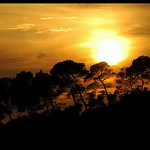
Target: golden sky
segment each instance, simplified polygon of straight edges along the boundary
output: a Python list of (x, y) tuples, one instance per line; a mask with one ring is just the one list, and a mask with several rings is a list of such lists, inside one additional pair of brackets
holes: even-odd
[(33, 3), (25, 4), (15, 4), (0, 4), (0, 77), (8, 76), (10, 77), (15, 76), (16, 73), (24, 70), (27, 71), (37, 72), (41, 69), (45, 72), (49, 72), (53, 65), (60, 61), (70, 59), (79, 62), (84, 62), (87, 67), (101, 61), (106, 61), (111, 65), (119, 68), (123, 66), (129, 66), (134, 59), (141, 55), (150, 55), (150, 4), (83, 4), (68, 4), (66, 3), (62, 4), (55, 3), (57, 4), (31, 4)]

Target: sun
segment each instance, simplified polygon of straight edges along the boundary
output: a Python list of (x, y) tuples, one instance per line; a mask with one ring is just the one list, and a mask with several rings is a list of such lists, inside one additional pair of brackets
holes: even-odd
[(114, 65), (118, 63), (122, 58), (123, 57), (123, 53), (122, 49), (121, 44), (118, 40), (114, 39), (107, 39), (100, 42), (100, 49), (98, 53), (97, 54), (97, 58), (96, 56), (97, 61), (105, 61), (110, 65)]
[(102, 61), (106, 61), (109, 65), (117, 65), (121, 62), (125, 60), (128, 56), (128, 53), (130, 49), (130, 41), (128, 38), (121, 36), (116, 32), (111, 30), (95, 30), (91, 32), (87, 41), (80, 44), (78, 45), (84, 47), (91, 49), (90, 50), (90, 56), (92, 57), (93, 61), (93, 62), (97, 63)]
[(116, 38), (107, 39), (100, 41), (97, 48), (95, 49), (93, 49), (93, 53), (95, 61), (98, 62), (105, 61), (110, 65), (116, 65), (120, 62), (124, 60), (127, 55), (128, 44), (126, 39), (119, 37), (114, 37)]

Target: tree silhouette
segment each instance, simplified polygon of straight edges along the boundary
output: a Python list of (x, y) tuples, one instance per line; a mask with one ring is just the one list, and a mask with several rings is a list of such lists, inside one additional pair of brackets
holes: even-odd
[(0, 103), (1, 107), (0, 105), (1, 109), (1, 117), (4, 117), (4, 114), (8, 114), (10, 120), (12, 119), (11, 115), (12, 111), (11, 96), (11, 82), (12, 82), (10, 78), (4, 78), (0, 79)]
[(135, 89), (129, 93), (125, 93), (121, 98), (119, 103), (116, 105), (111, 105), (111, 109), (112, 108), (111, 112), (116, 112), (121, 114), (125, 116), (127, 115), (132, 119), (133, 119), (133, 115), (139, 119), (142, 118), (146, 117), (146, 120), (148, 120), (149, 116), (149, 107), (150, 101), (149, 103), (150, 95), (150, 91), (147, 90), (147, 88), (143, 88), (145, 89), (142, 91), (139, 89)]
[(98, 106), (96, 102), (96, 97), (95, 99), (96, 95), (94, 91), (91, 92), (88, 92), (87, 95), (88, 105), (90, 108), (94, 108), (95, 106), (99, 107)]
[(104, 81), (114, 75), (115, 75), (115, 74), (111, 68), (109, 68), (110, 66), (105, 62), (101, 62), (99, 63), (98, 63), (94, 65), (93, 64), (90, 68), (90, 71), (88, 75), (86, 76), (85, 81), (88, 79), (93, 79), (95, 81), (100, 81), (101, 85), (102, 84), (106, 94), (108, 100), (109, 98), (109, 96), (107, 91), (106, 86), (104, 83)]
[(46, 107), (48, 115), (49, 113), (49, 108), (48, 103), (50, 103), (50, 106), (51, 104), (53, 110), (55, 111), (55, 107), (53, 103), (53, 99), (60, 95), (61, 94), (57, 92), (57, 87), (56, 89), (57, 84), (56, 81), (56, 77), (52, 76), (47, 73), (43, 73), (43, 72), (41, 69), (40, 72), (36, 74), (32, 81), (32, 87), (34, 96), (40, 101), (41, 98), (44, 103)]
[(2, 123), (3, 119), (4, 119), (6, 114), (7, 114), (7, 109), (2, 103), (1, 101), (0, 106), (0, 125)]
[(119, 88), (123, 90), (125, 92), (126, 92), (130, 89), (131, 92), (133, 89), (133, 85), (137, 83), (136, 78), (132, 72), (132, 70), (128, 69), (130, 68), (124, 67), (122, 68), (121, 68), (119, 73), (116, 74), (116, 77), (115, 82), (119, 84), (120, 85), (116, 88)]
[(87, 72), (87, 70), (85, 68), (85, 64), (83, 63), (77, 63), (71, 60), (68, 60), (60, 62), (56, 64), (55, 64), (53, 68), (51, 69), (50, 74), (56, 76), (60, 77), (64, 82), (67, 89), (68, 88), (69, 88), (75, 104), (77, 103), (76, 101), (74, 87), (77, 86), (78, 86), (78, 88), (77, 88), (80, 95), (80, 97), (86, 109), (87, 109), (87, 106), (83, 98), (81, 91), (79, 87), (78, 82), (77, 78), (80, 77), (84, 76)]
[(138, 58), (133, 60), (132, 63), (132, 65), (128, 68), (127, 69), (127, 73), (129, 73), (135, 76), (136, 78), (137, 79), (141, 81), (141, 90), (143, 90), (144, 85), (147, 80), (149, 83), (150, 77), (150, 57), (148, 56), (141, 56), (139, 57)]
[[(35, 126), (49, 129), (60, 125), (61, 122), (66, 123), (73, 122), (73, 124), (79, 121), (86, 120), (93, 123), (93, 122), (101, 120), (101, 124), (106, 125), (110, 125), (111, 121), (119, 123), (121, 119), (126, 122), (132, 122), (133, 118), (140, 122), (148, 120), (149, 114), (149, 108), (150, 90), (143, 85), (149, 82), (150, 78), (150, 56), (141, 56), (132, 61), (132, 66), (124, 68), (126, 67), (121, 68), (119, 72), (116, 76), (116, 82), (119, 83), (119, 86), (114, 93), (108, 93), (107, 88), (113, 86), (109, 83), (105, 82), (107, 79), (115, 74), (106, 62), (101, 62), (91, 66), (89, 72), (85, 68), (85, 63), (78, 63), (71, 60), (62, 61), (54, 65), (49, 74), (45, 73), (41, 70), (33, 76), (32, 72), (27, 72), (23, 71), (19, 73), (17, 73), (15, 78), (0, 78), (0, 129), (2, 126), (6, 127), (29, 128), (35, 128)], [(64, 92), (68, 92), (72, 97), (74, 101), (74, 106), (68, 106), (64, 109), (58, 109), (58, 105), (54, 104), (54, 99), (55, 99)], [(28, 115), (29, 116), (19, 117), (16, 119), (11, 119), (12, 114), (14, 109), (17, 109), (18, 112), (23, 112), (27, 111)], [(6, 125), (2, 125), (2, 121), (6, 114), (9, 116), (10, 120)], [(86, 88), (82, 83), (84, 78), (86, 81), (90, 80), (95, 82), (90, 82)], [(87, 110), (83, 111), (82, 106), (82, 102), (86, 109)], [(135, 87), (140, 82), (140, 89)], [(124, 92), (122, 95), (122, 90), (129, 91), (130, 88), (130, 92)], [(52, 111), (50, 113), (50, 107), (52, 107)], [(102, 88), (105, 90), (98, 90)], [(97, 95), (96, 90), (99, 91)], [(37, 112), (40, 108), (39, 114)], [(82, 95), (86, 93), (86, 96)], [(44, 106), (41, 104), (44, 103)]]
[(33, 97), (31, 87), (33, 76), (34, 75), (30, 72), (27, 72), (23, 71), (19, 73), (17, 73), (16, 78), (13, 79), (13, 99), (12, 99), (14, 106), (15, 104), (18, 108), (18, 111), (25, 111), (27, 108), (28, 115), (30, 116), (34, 110), (33, 108), (38, 101)]

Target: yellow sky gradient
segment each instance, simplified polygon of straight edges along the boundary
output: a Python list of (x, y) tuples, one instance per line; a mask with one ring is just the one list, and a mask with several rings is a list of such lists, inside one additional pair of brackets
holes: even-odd
[(130, 65), (133, 59), (134, 59), (141, 55), (146, 55), (150, 56), (150, 4), (76, 4), (18, 4), (0, 4), (0, 77), (8, 76), (10, 77), (15, 76), (16, 73), (23, 70), (37, 72), (41, 69), (45, 72), (49, 72), (53, 65), (62, 60), (70, 59), (79, 62), (84, 62), (87, 67), (95, 63), (104, 59), (109, 61), (117, 68)]

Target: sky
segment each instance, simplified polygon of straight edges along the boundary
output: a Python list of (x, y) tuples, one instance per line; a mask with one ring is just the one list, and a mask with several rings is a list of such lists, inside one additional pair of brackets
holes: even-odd
[(0, 73), (0, 77), (13, 77), (19, 72), (24, 70), (35, 73), (41, 70), (49, 73), (50, 69), (57, 63), (64, 60), (71, 60), (85, 63), (88, 69), (92, 65), (101, 61), (106, 61), (116, 70), (122, 67), (131, 65), (132, 60), (137, 58), (138, 56), (145, 55), (150, 56), (150, 4), (132, 4), (122, 3), (116, 4), (107, 3), (102, 4), (98, 3), (97, 4), (65, 3), (44, 3), (37, 4), (33, 3), (17, 4), (18, 3), (9, 4), (0, 4)]

